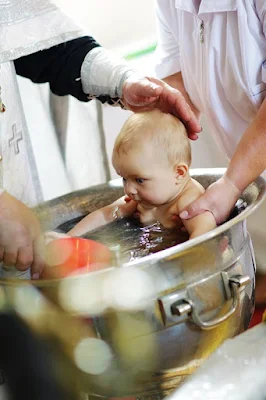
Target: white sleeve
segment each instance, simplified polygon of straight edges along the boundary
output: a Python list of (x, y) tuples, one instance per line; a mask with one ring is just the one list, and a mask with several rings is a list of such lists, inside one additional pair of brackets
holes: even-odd
[(158, 43), (155, 55), (156, 61), (155, 71), (157, 76), (162, 79), (175, 73), (180, 72), (181, 68), (180, 63), (180, 50), (178, 40), (178, 22), (177, 15), (178, 11), (175, 6), (175, 0), (156, 0), (156, 24), (158, 40)]
[(107, 95), (111, 97), (111, 98), (122, 97), (122, 87), (124, 82), (129, 78), (135, 77), (136, 78), (144, 78), (122, 58), (117, 54), (101, 47), (97, 47), (89, 51), (84, 60), (81, 67), (81, 80), (84, 93), (94, 96)]
[[(265, 43), (266, 41), (266, 1), (264, 0), (255, 0), (255, 3), (257, 14), (261, 22), (262, 26), (262, 30), (264, 34), (265, 38)], [(265, 60), (262, 66), (262, 80), (265, 84), (266, 82), (266, 53), (265, 56)]]

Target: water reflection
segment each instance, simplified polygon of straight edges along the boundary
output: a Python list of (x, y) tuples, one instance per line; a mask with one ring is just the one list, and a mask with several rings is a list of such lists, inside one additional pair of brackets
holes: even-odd
[[(83, 235), (83, 237), (98, 241), (106, 245), (113, 251), (118, 263), (129, 262), (148, 255), (182, 243), (188, 240), (189, 237), (187, 232), (174, 229), (165, 229), (158, 221), (150, 225), (144, 226), (135, 218), (123, 218), (98, 229)], [(229, 218), (230, 219), (234, 217), (243, 211), (247, 207), (247, 203), (239, 198)], [(58, 230), (66, 232), (72, 228), (84, 217), (79, 217), (61, 225)]]
[[(158, 222), (143, 227), (138, 220), (131, 218), (126, 218), (116, 221), (82, 236), (97, 241), (99, 241), (113, 250), (120, 262), (126, 262), (134, 260), (173, 246), (184, 242), (189, 239), (187, 232), (182, 231), (178, 231), (175, 229), (166, 229)], [(77, 218), (76, 220), (70, 221), (59, 227), (65, 232), (71, 229), (78, 221)]]

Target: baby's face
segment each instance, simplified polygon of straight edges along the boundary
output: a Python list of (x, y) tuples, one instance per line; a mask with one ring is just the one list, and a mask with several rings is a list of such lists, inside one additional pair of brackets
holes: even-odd
[(149, 144), (142, 143), (138, 148), (128, 151), (126, 154), (122, 152), (113, 156), (113, 164), (116, 171), (123, 179), (125, 193), (131, 198), (144, 206), (149, 207), (159, 206), (167, 203), (175, 198), (178, 192), (178, 188), (174, 166), (170, 166), (167, 157), (162, 152), (152, 148)]

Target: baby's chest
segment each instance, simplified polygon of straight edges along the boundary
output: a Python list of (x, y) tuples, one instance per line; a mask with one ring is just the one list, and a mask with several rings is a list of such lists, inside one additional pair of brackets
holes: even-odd
[(141, 223), (144, 224), (149, 224), (149, 223), (158, 221), (166, 228), (175, 228), (179, 229), (183, 226), (182, 222), (178, 215), (171, 210), (166, 211), (162, 212), (158, 209), (147, 210), (139, 208), (138, 213), (139, 211), (139, 218)]
[(181, 229), (183, 225), (182, 221), (178, 215), (174, 214), (167, 214), (169, 215), (161, 216), (161, 218), (157, 220), (159, 220), (159, 221), (165, 228), (170, 229), (174, 228), (179, 229)]

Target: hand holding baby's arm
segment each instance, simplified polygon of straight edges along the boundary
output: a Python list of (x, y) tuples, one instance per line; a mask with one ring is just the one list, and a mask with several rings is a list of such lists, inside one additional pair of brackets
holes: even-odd
[(208, 211), (206, 211), (194, 217), (189, 220), (182, 220), (183, 223), (187, 230), (189, 234), (189, 239), (191, 239), (210, 231), (216, 227), (216, 223), (213, 215)]
[[(189, 234), (189, 239), (194, 238), (214, 229), (217, 225), (214, 217), (212, 213), (208, 211), (206, 211), (188, 220), (182, 220), (182, 222)], [(193, 193), (189, 192), (181, 197), (178, 207), (182, 209), (186, 207), (200, 196), (200, 193), (194, 192)]]
[(126, 217), (132, 215), (135, 211), (137, 206), (136, 202), (132, 200), (128, 201), (125, 201), (125, 195), (111, 204), (104, 207), (89, 214), (84, 218), (73, 228), (68, 232), (69, 235), (74, 236), (79, 236), (112, 222), (118, 218)]

